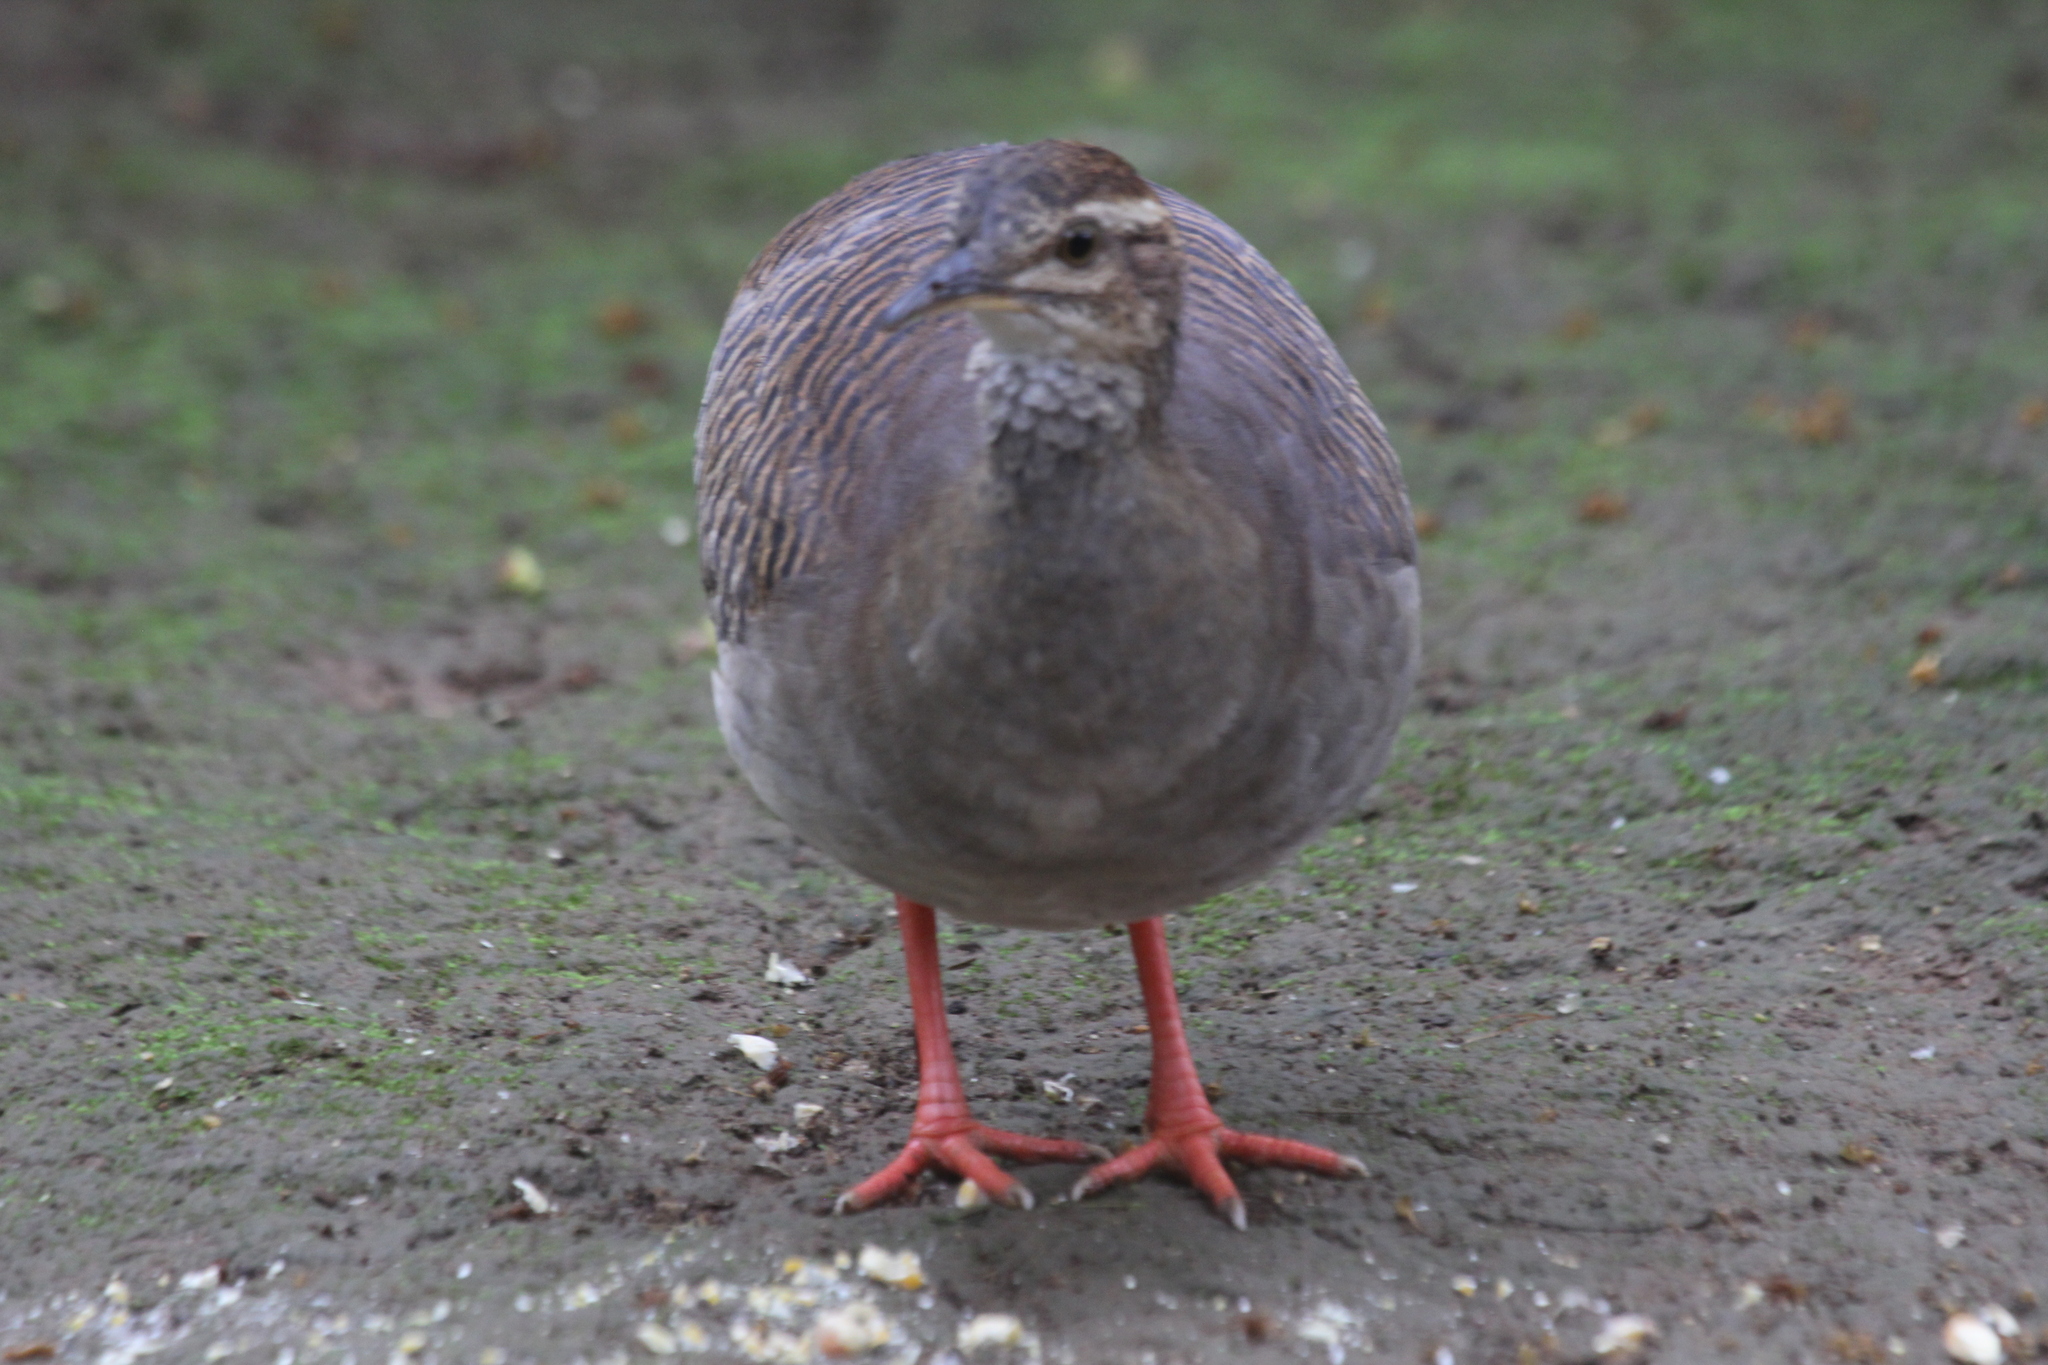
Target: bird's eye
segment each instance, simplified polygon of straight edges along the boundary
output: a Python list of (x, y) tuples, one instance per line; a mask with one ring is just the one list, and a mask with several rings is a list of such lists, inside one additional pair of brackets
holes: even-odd
[(1058, 257), (1069, 265), (1079, 266), (1084, 264), (1093, 256), (1097, 239), (1095, 230), (1090, 227), (1073, 227), (1062, 234), (1056, 249)]

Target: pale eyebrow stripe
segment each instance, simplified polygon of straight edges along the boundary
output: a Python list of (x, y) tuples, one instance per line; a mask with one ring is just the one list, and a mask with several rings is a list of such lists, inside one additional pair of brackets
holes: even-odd
[(1067, 211), (1068, 216), (1092, 218), (1107, 228), (1118, 231), (1135, 231), (1160, 226), (1170, 220), (1170, 213), (1161, 202), (1147, 198), (1128, 197), (1116, 199), (1092, 200), (1074, 206)]

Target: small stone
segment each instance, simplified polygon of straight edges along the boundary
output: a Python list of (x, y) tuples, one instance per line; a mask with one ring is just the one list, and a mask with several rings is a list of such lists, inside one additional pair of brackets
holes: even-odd
[(679, 1346), (675, 1334), (661, 1324), (654, 1322), (643, 1322), (635, 1328), (635, 1336), (642, 1346), (652, 1354), (662, 1356), (678, 1354)]
[(961, 1351), (972, 1352), (993, 1347), (1005, 1347), (1020, 1345), (1025, 1337), (1022, 1321), (1013, 1315), (1004, 1313), (982, 1313), (973, 1318), (959, 1328), (956, 1339), (957, 1346)]
[(2007, 1356), (1999, 1335), (1978, 1316), (1968, 1313), (1957, 1313), (1948, 1318), (1943, 1329), (1942, 1338), (1944, 1347), (1951, 1358), (1967, 1365), (2002, 1365)]
[(496, 570), (496, 579), (500, 588), (519, 595), (536, 596), (543, 592), (545, 587), (545, 573), (537, 557), (525, 547), (512, 547), (501, 557)]
[(1655, 1322), (1647, 1316), (1639, 1314), (1623, 1314), (1608, 1318), (1592, 1341), (1592, 1348), (1596, 1355), (1626, 1358), (1642, 1352), (1659, 1337), (1659, 1330)]
[(890, 1322), (873, 1305), (863, 1301), (856, 1301), (843, 1306), (825, 1310), (818, 1315), (813, 1328), (813, 1338), (820, 1353), (829, 1359), (839, 1359), (868, 1353), (888, 1344), (894, 1338)]
[(530, 1211), (537, 1216), (545, 1216), (555, 1211), (557, 1207), (553, 1201), (532, 1182), (524, 1177), (515, 1177), (512, 1182), (515, 1189)]
[(1463, 1297), (1472, 1297), (1476, 1292), (1478, 1287), (1477, 1282), (1472, 1276), (1460, 1274), (1451, 1278), (1450, 1285), (1454, 1292)]
[(751, 1062), (764, 1071), (773, 1071), (779, 1061), (779, 1047), (773, 1040), (758, 1035), (735, 1033), (728, 1035), (728, 1042), (742, 1052)]
[(2013, 1314), (2001, 1305), (1993, 1303), (1981, 1306), (1975, 1311), (1978, 1318), (1991, 1328), (2005, 1341), (2017, 1340), (2021, 1334), (2021, 1329)]
[(856, 1263), (859, 1274), (895, 1288), (911, 1291), (924, 1287), (920, 1256), (910, 1250), (891, 1252), (873, 1244), (863, 1246)]

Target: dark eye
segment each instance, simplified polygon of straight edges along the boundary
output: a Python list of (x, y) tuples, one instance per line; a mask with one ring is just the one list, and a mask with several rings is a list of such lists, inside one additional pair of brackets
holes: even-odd
[(1097, 240), (1096, 231), (1091, 227), (1075, 227), (1067, 230), (1061, 236), (1056, 251), (1059, 258), (1070, 265), (1078, 266), (1086, 263), (1093, 255)]

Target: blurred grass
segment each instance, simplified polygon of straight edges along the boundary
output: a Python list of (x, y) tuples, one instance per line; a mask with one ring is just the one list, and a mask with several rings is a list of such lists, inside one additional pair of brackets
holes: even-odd
[[(789, 215), (876, 160), (942, 144), (1061, 135), (1101, 139), (1234, 221), (1286, 271), (1326, 322), (1394, 428), (1417, 499), (1443, 526), (1427, 551), (1437, 675), (1635, 696), (1671, 684), (1643, 654), (1474, 652), (1501, 591), (1587, 603), (1750, 602), (1761, 575), (1837, 595), (1823, 635), (1897, 616), (1867, 679), (1831, 644), (1843, 683), (1893, 694), (1912, 655), (1906, 619), (1981, 602), (2008, 565), (2036, 572), (2048, 494), (2040, 438), (2014, 416), (2048, 387), (2048, 5), (1878, 3), (1293, 6), (1257, 15), (1222, 6), (857, 5), (577, 9), (525, 7), (211, 3), (117, 5), (14, 48), (14, 96), (0, 102), (0, 640), (106, 684), (159, 689), (243, 655), (322, 648), (342, 628), (382, 629), (482, 601), (504, 546), (533, 545), (559, 604), (643, 584), (673, 620), (695, 619), (693, 574), (654, 533), (689, 507), (690, 420), (725, 300), (749, 257)], [(1732, 697), (1773, 667), (1737, 637), (1707, 631), (1683, 681)], [(1832, 387), (1844, 394), (1841, 432), (1802, 442), (1799, 415)], [(1630, 509), (1613, 526), (1580, 525), (1573, 509), (1604, 492)], [(779, 50), (774, 26), (795, 15), (806, 38)], [(1660, 420), (1602, 436), (1647, 402)]]

